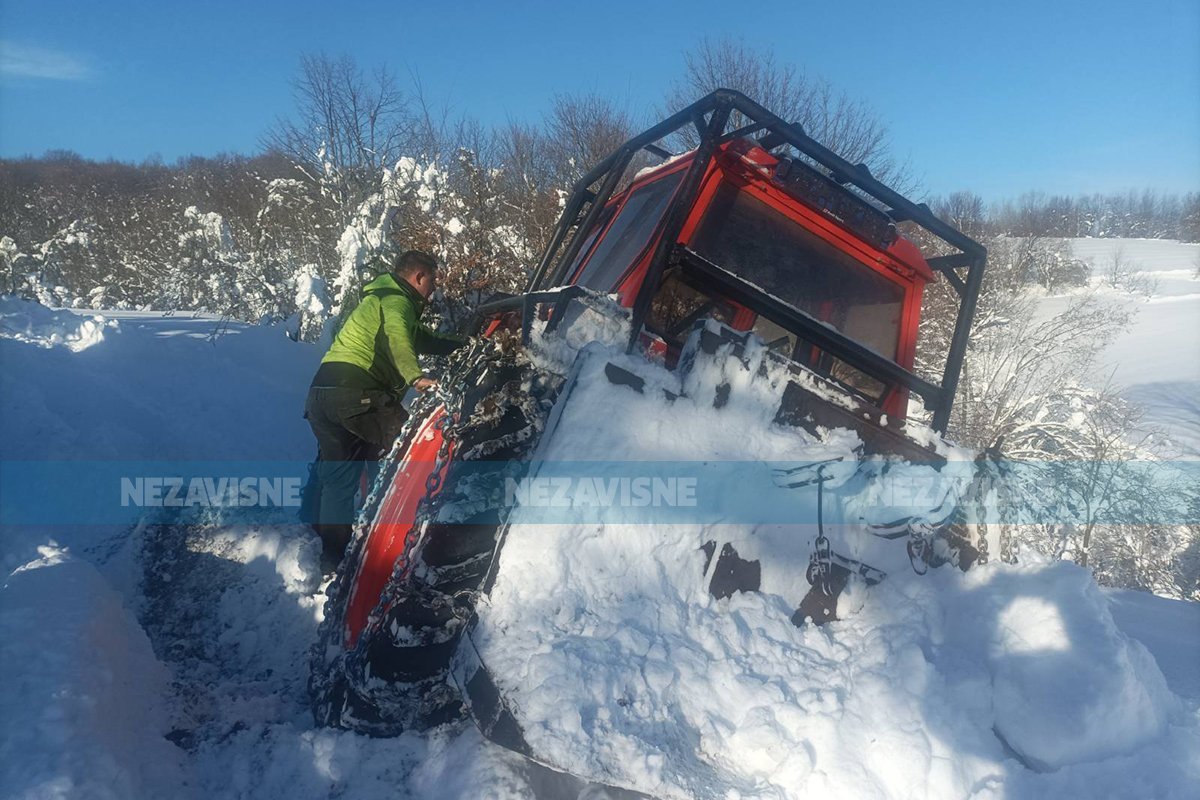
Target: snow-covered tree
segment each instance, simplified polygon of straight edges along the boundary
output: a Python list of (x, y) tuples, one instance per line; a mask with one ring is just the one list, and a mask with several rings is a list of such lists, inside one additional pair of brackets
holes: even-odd
[[(874, 175), (890, 185), (903, 189), (911, 182), (906, 168), (892, 156), (887, 128), (881, 117), (861, 101), (836, 88), (827, 80), (808, 75), (794, 65), (778, 59), (772, 51), (749, 46), (745, 42), (726, 37), (705, 40), (684, 55), (684, 69), (666, 97), (663, 111), (675, 112), (720, 87), (741, 91), (787, 121), (800, 123), (808, 134), (852, 163), (866, 163)], [(681, 137), (682, 144), (692, 147), (698, 138), (686, 129)], [(734, 127), (745, 123), (735, 114)]]
[(38, 246), (32, 269), (26, 276), (26, 293), (45, 305), (73, 306), (83, 304), (74, 288), (94, 281), (99, 269), (92, 247), (95, 224), (92, 220), (77, 219), (72, 221)]
[[(989, 257), (965, 361), (962, 369), (950, 426), (954, 439), (984, 449), (1013, 434), (1040, 414), (1047, 400), (1074, 386), (1083, 385), (1101, 348), (1130, 321), (1129, 312), (1093, 291), (1079, 290), (1071, 294), (1063, 309), (1048, 317), (1036, 313), (1036, 297), (1028, 290), (1041, 280), (1031, 265), (1055, 259), (1060, 243), (1051, 240), (996, 237), (986, 241)], [(926, 293), (918, 344), (917, 371), (939, 377), (943, 354), (947, 351), (958, 306), (957, 296), (945, 281), (932, 284)]]
[(1008, 484), (1014, 523), (1007, 531), (1023, 548), (1090, 567), (1102, 583), (1180, 595), (1180, 586), (1189, 580), (1180, 570), (1182, 557), (1194, 533), (1180, 522), (1187, 518), (1189, 497), (1195, 494), (1176, 465), (1160, 458), (1154, 433), (1139, 433), (1140, 411), (1111, 390), (1067, 385), (1062, 391), (1044, 397), (1035, 414), (1004, 441), (1004, 453), (1015, 465)]
[(241, 281), (239, 271), (247, 259), (238, 249), (229, 226), (219, 213), (202, 212), (195, 206), (188, 206), (183, 213), (183, 232), (178, 235), (176, 261), (163, 288), (163, 297), (169, 308), (202, 309), (236, 315), (262, 303), (261, 287), (247, 286)]
[(442, 213), (444, 221), (440, 226), (443, 233), (439, 248), (446, 265), (442, 285), (452, 319), (459, 320), (478, 304), (496, 292), (516, 293), (522, 289), (529, 271), (540, 253), (540, 247), (524, 238), (519, 227), (514, 224), (504, 202), (505, 177), (503, 168), (491, 168), (479, 162), (476, 152), (461, 148), (456, 155), (456, 167), (451, 178), (454, 189), (445, 199)]
[(256, 217), (257, 239), (252, 253), (249, 271), (261, 289), (265, 303), (260, 318), (278, 319), (298, 315), (296, 334), (304, 340), (315, 340), (328, 314), (327, 301), (324, 296), (325, 275), (332, 273), (335, 257), (328, 238), (334, 222), (308, 182), (292, 178), (276, 178), (265, 182), (266, 198)]
[(440, 286), (435, 312), (455, 325), (474, 305), (497, 291), (515, 292), (523, 283), (534, 252), (504, 219), (501, 197), (502, 172), (481, 166), (472, 151), (459, 150), (451, 164), (404, 157), (383, 174), (378, 191), (361, 204), (338, 242), (340, 266), (331, 283), (331, 314), (338, 315), (355, 305), (361, 285), (386, 268), (396, 254), (409, 248), (432, 252), (441, 261)]
[(0, 240), (0, 272), (3, 282), (0, 286), (0, 293), (9, 294), (20, 294), (26, 287), (28, 273), (35, 268), (32, 257), (22, 252), (14, 240), (8, 236), (2, 236)]
[(301, 57), (299, 73), (293, 84), (296, 107), (292, 118), (279, 120), (263, 140), (267, 148), (283, 155), (297, 165), (314, 185), (318, 185), (343, 225), (350, 223), (357, 208), (373, 191), (380, 173), (398, 159), (411, 138), (414, 124), (406, 99), (390, 72), (382, 67), (367, 75), (351, 56), (332, 57), (321, 54), (307, 54)]
[(331, 307), (325, 282), (318, 273), (316, 265), (310, 263), (299, 266), (291, 279), (296, 289), (293, 299), (296, 316), (295, 338), (304, 341), (317, 341), (324, 332), (324, 325), (331, 317)]

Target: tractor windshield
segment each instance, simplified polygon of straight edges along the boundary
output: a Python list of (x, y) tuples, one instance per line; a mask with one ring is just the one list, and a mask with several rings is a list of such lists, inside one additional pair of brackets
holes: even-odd
[[(761, 200), (729, 183), (720, 186), (690, 244), (699, 255), (886, 357), (896, 359), (905, 294), (904, 287), (859, 262)], [(760, 316), (752, 327), (773, 348), (879, 401), (888, 386), (788, 333), (775, 322)]]

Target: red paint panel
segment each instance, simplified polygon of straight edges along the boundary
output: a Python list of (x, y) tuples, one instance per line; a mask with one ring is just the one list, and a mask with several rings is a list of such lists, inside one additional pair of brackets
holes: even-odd
[(345, 649), (353, 648), (366, 625), (370, 613), (376, 606), (391, 576), (395, 564), (411, 535), (415, 535), (413, 524), (418, 504), (425, 494), (426, 481), (433, 470), (443, 434), (435, 427), (445, 413), (440, 407), (419, 428), (413, 443), (397, 471), (368, 533), (363, 553), (354, 576), (344, 626)]

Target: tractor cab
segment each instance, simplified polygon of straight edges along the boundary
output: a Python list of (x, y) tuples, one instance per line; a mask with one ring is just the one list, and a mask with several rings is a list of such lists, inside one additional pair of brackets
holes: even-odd
[[(987, 258), (983, 246), (874, 178), (864, 164), (852, 164), (739, 92), (720, 89), (628, 141), (578, 181), (524, 294), (479, 306), (476, 319), (518, 318), (527, 336), (535, 314), (552, 323), (572, 298), (584, 293), (614, 295), (630, 312), (629, 351), (638, 348), (673, 367), (702, 320), (715, 320), (725, 341), (744, 349), (753, 334), (767, 344), (772, 356), (804, 374), (779, 419), (816, 426), (853, 426), (871, 440), (884, 427), (882, 451), (910, 451), (899, 428), (914, 394), (923, 402), (932, 429), (945, 432)], [(959, 306), (940, 376), (914, 373), (923, 289), (938, 274), (959, 294)], [(897, 227), (903, 222), (933, 254), (928, 259)], [(691, 148), (674, 155), (672, 142), (686, 142)], [(845, 399), (826, 403), (831, 392)], [(816, 384), (828, 389), (799, 391)]]
[[(987, 251), (982, 246), (874, 178), (864, 164), (851, 164), (739, 92), (719, 90), (627, 142), (578, 182), (524, 295), (480, 306), (477, 319), (520, 318), (526, 334), (534, 314), (550, 320), (572, 298), (584, 292), (614, 295), (631, 314), (630, 351), (638, 348), (674, 367), (686, 341), (704, 319), (719, 322), (727, 339), (745, 347), (751, 333), (766, 343), (773, 356), (847, 397), (851, 415), (878, 429), (906, 416), (913, 393), (922, 401), (933, 429), (945, 431), (975, 307)], [(959, 308), (940, 380), (914, 373), (923, 292), (937, 274), (959, 294)], [(902, 222), (937, 254), (928, 258), (897, 229)], [(677, 155), (666, 145), (680, 140), (694, 146)]]
[[(923, 287), (934, 275), (916, 247), (899, 235), (891, 221), (864, 201), (842, 197), (845, 221), (824, 213), (822, 198), (846, 194), (805, 163), (774, 156), (751, 139), (736, 139), (717, 147), (696, 197), (685, 210), (680, 239), (682, 257), (667, 265), (654, 286), (644, 326), (643, 344), (674, 366), (684, 341), (697, 321), (710, 317), (737, 331), (752, 331), (779, 355), (803, 365), (892, 414), (903, 414), (908, 389), (873, 377), (800, 336), (762, 300), (766, 295), (860, 343), (903, 368), (912, 370)], [(663, 222), (680, 198), (681, 182), (696, 156), (692, 153), (640, 174), (630, 186), (606, 204), (566, 272), (566, 282), (617, 296), (622, 305), (631, 306), (646, 283)]]

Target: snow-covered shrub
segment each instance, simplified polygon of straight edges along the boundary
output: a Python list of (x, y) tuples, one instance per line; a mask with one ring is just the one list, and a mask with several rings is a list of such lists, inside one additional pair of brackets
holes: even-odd
[(1102, 278), (1103, 282), (1112, 288), (1149, 297), (1155, 294), (1157, 287), (1157, 281), (1145, 273), (1143, 265), (1128, 258), (1123, 247), (1118, 247), (1104, 266)]
[(11, 291), (49, 306), (71, 307), (82, 306), (83, 302), (75, 288), (89, 283), (98, 270), (97, 261), (92, 251), (92, 236), (95, 226), (92, 221), (76, 219), (58, 230), (49, 238), (39, 244), (32, 255), (21, 253), (14, 242), (3, 247), (3, 260)]
[(177, 256), (163, 293), (168, 308), (201, 309), (242, 317), (248, 309), (261, 304), (257, 286), (247, 286), (238, 279), (248, 260), (239, 250), (229, 226), (221, 215), (215, 212), (202, 212), (195, 206), (190, 206), (183, 212), (183, 230), (177, 237)]
[(305, 264), (298, 268), (293, 278), (296, 289), (294, 300), (297, 316), (295, 335), (300, 341), (315, 341), (320, 338), (325, 323), (330, 317), (330, 306), (324, 281), (319, 275), (315, 264)]
[(33, 268), (32, 257), (22, 252), (11, 237), (5, 236), (0, 239), (0, 274), (3, 282), (0, 286), (0, 292), (7, 294), (16, 294), (21, 292), (26, 285), (26, 273)]
[(1100, 583), (1184, 597), (1191, 596), (1197, 572), (1186, 565), (1186, 550), (1194, 544), (1196, 531), (1163, 519), (1186, 519), (1188, 497), (1197, 491), (1181, 480), (1182, 472), (1156, 454), (1153, 435), (1135, 435), (1140, 417), (1138, 409), (1111, 390), (1098, 390), (1083, 386), (1064, 386), (1060, 392), (1042, 397), (1035, 410), (1010, 431), (1002, 449), (1020, 465), (1011, 480), (1015, 496), (1022, 499), (1022, 515), (1031, 521), (1010, 527), (1008, 533), (1024, 549), (1091, 567)]
[(80, 352), (104, 341), (105, 333), (119, 331), (119, 323), (99, 315), (84, 316), (75, 312), (51, 309), (36, 301), (11, 295), (0, 295), (0, 339), (12, 339), (45, 348), (63, 347), (73, 352)]
[(278, 319), (299, 315), (299, 336), (306, 341), (318, 337), (321, 326), (328, 315), (328, 302), (325, 296), (325, 276), (334, 263), (334, 253), (326, 229), (332, 229), (332, 213), (319, 201), (319, 194), (310, 183), (292, 178), (276, 178), (265, 182), (266, 197), (255, 219), (257, 236), (252, 256), (254, 276), (262, 288), (264, 303), (258, 318)]

